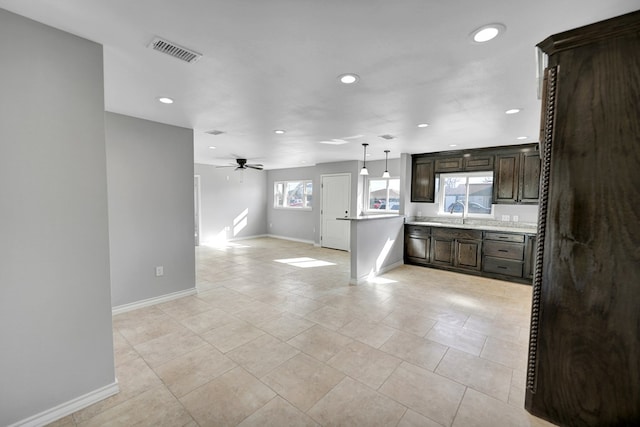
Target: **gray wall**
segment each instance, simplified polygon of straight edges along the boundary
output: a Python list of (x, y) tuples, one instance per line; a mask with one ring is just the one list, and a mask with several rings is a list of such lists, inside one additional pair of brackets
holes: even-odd
[[(321, 194), (319, 176), (317, 174), (315, 165), (310, 167), (296, 168), (273, 170), (268, 171), (267, 176), (267, 194), (266, 205), (268, 233), (275, 236), (304, 241), (314, 242), (316, 230), (319, 225), (315, 221), (315, 212), (320, 209), (320, 196)], [(279, 181), (291, 181), (294, 180), (313, 180), (313, 187), (312, 210), (307, 210), (274, 208), (274, 182)]]
[[(107, 112), (105, 116), (107, 156), (112, 305), (117, 306), (190, 289), (195, 287), (195, 259), (193, 191), (193, 134), (192, 130)], [(155, 266), (163, 266), (164, 275), (160, 277), (155, 276)]]
[(237, 171), (232, 168), (217, 168), (211, 165), (195, 164), (194, 174), (201, 176), (201, 243), (205, 244), (219, 238), (234, 239), (267, 234), (266, 207), (267, 199), (266, 192), (267, 172), (254, 170)]
[(9, 425), (68, 401), (114, 383), (114, 369), (110, 293), (106, 164), (105, 150), (102, 46), (26, 19), (0, 9), (0, 49), (4, 58), (0, 67), (0, 338), (0, 425)]

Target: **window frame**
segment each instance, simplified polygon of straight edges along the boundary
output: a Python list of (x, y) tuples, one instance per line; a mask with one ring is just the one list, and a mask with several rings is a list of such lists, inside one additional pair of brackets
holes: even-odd
[[(395, 214), (399, 213), (400, 207), (400, 200), (398, 200), (398, 210), (393, 210), (387, 208), (390, 206), (389, 199), (389, 182), (392, 180), (398, 180), (399, 187), (398, 190), (398, 199), (400, 199), (401, 185), (401, 181), (399, 176), (393, 176), (389, 178), (373, 177), (368, 176), (366, 180), (366, 189), (365, 193), (366, 199), (366, 205), (364, 211), (369, 214)], [(379, 181), (386, 181), (387, 183), (386, 187), (387, 193), (385, 207), (385, 209), (374, 209), (370, 208), (370, 194), (371, 182), (372, 180)]]
[[(313, 204), (313, 179), (291, 179), (289, 180), (284, 180), (274, 181), (273, 186), (273, 208), (276, 209), (292, 210), (297, 211), (311, 211)], [(293, 183), (302, 184), (303, 191), (302, 198), (303, 204), (300, 206), (291, 206), (287, 204), (288, 200), (286, 196), (287, 190), (289, 183)], [(279, 184), (283, 185), (282, 200), (283, 202), (282, 206), (278, 204), (278, 190), (277, 188)], [(308, 199), (307, 187), (309, 183), (311, 186), (311, 202)]]
[[(438, 203), (439, 205), (437, 215), (444, 216), (465, 218), (494, 219), (494, 204), (491, 200), (489, 213), (472, 213), (468, 212), (469, 200), (469, 178), (490, 176), (492, 180), (491, 182), (492, 188), (495, 184), (492, 171), (477, 171), (472, 172), (462, 172), (442, 173), (438, 174), (437, 197)], [(446, 178), (466, 178), (465, 187), (466, 191), (465, 196), (463, 212), (448, 212), (445, 205), (445, 194)]]

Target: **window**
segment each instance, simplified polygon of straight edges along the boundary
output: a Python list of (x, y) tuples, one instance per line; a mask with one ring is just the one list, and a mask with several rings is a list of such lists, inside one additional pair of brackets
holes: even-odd
[(312, 205), (312, 189), (313, 185), (311, 180), (299, 180), (297, 181), (279, 181), (274, 183), (274, 207), (279, 208), (307, 209), (311, 209)]
[(400, 178), (380, 179), (368, 179), (368, 211), (387, 211), (396, 212), (399, 210), (400, 198)]
[(489, 216), (493, 214), (492, 200), (493, 184), (493, 172), (477, 172), (475, 173), (462, 173), (440, 174), (439, 181), (439, 199), (440, 203), (439, 214), (448, 214), (462, 216)]

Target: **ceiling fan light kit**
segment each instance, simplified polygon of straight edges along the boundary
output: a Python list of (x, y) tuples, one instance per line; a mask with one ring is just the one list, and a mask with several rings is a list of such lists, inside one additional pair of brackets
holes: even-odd
[(235, 167), (235, 170), (243, 170), (248, 169), (263, 170), (263, 164), (251, 164), (247, 163), (247, 159), (243, 158), (237, 158), (236, 160), (236, 164), (232, 164), (227, 166), (217, 166), (217, 168), (220, 168)]

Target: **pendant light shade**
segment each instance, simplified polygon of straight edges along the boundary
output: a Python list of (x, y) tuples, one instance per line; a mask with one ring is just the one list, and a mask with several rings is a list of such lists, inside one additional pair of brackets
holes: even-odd
[(390, 178), (390, 175), (388, 171), (388, 155), (390, 151), (391, 150), (384, 150), (385, 154), (385, 170), (382, 176), (382, 178)]
[(363, 167), (360, 172), (360, 175), (367, 176), (365, 175), (369, 175), (369, 173), (366, 167), (366, 152), (367, 146), (370, 144), (366, 143), (363, 143), (364, 150)]

